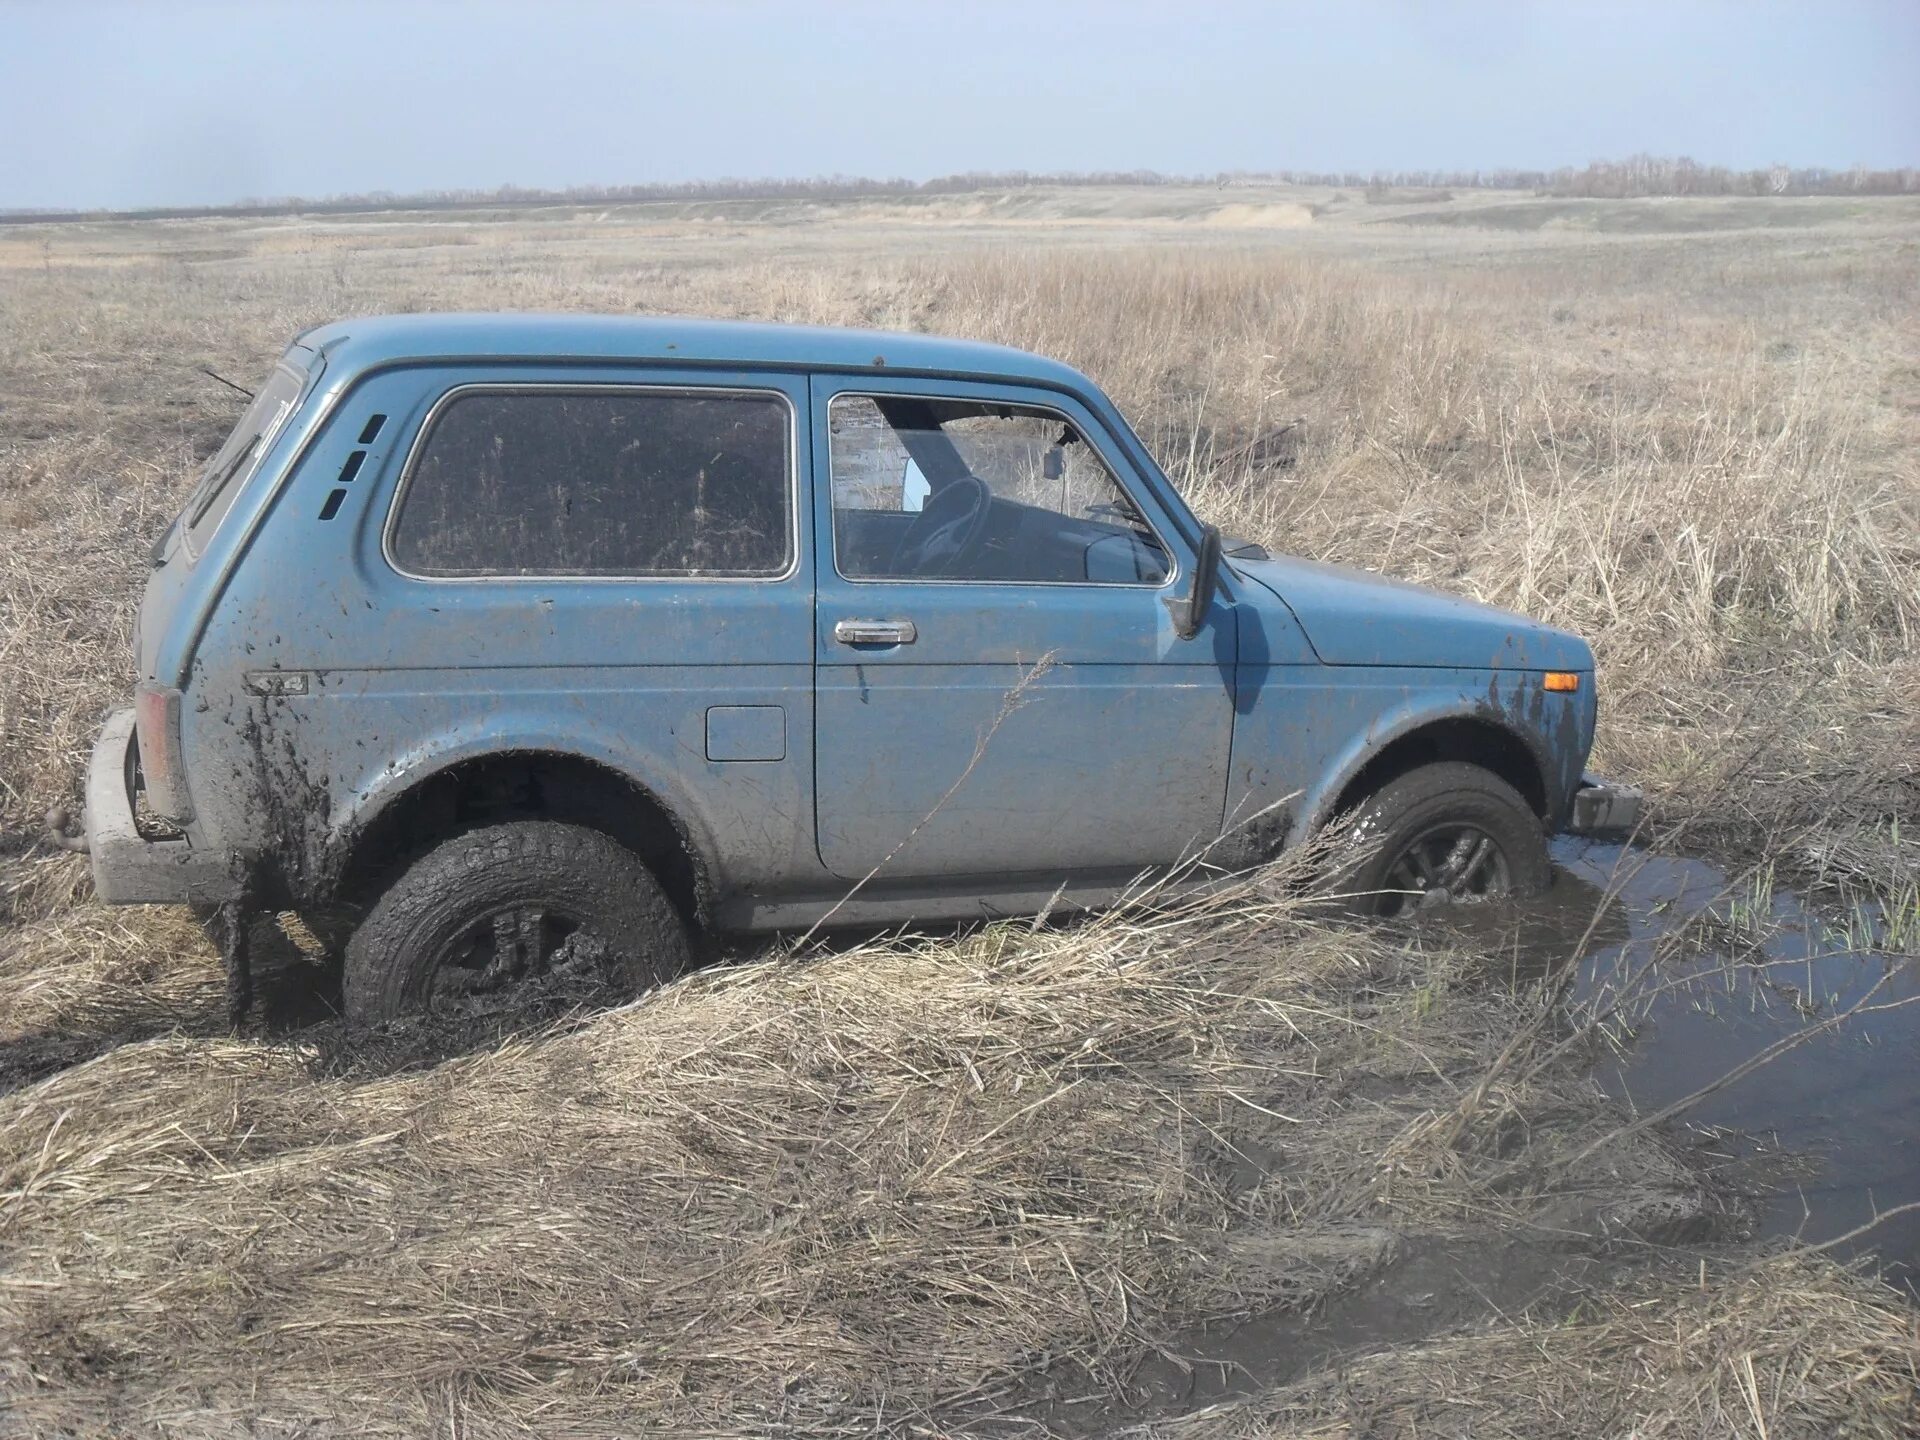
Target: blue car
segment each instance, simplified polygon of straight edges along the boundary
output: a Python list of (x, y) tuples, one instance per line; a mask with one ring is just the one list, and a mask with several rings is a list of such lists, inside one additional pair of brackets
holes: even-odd
[(1192, 878), (1261, 863), (1345, 815), (1368, 845), (1346, 880), (1375, 912), (1522, 893), (1548, 883), (1547, 835), (1630, 825), (1638, 798), (1583, 774), (1596, 721), (1593, 654), (1579, 637), (1465, 600), (1228, 541), (1195, 517), (1107, 397), (1073, 368), (1014, 349), (921, 336), (655, 317), (399, 315), (326, 324), (292, 342), (154, 550), (138, 626), (135, 704), (108, 719), (91, 762), (84, 828), (102, 898), (219, 907), (233, 932), (260, 907), (326, 908), (351, 917), (341, 983), (350, 1016), (452, 1010), (570, 966), (635, 989), (683, 967), (700, 933), (973, 918), (1094, 907), (1169, 866)]

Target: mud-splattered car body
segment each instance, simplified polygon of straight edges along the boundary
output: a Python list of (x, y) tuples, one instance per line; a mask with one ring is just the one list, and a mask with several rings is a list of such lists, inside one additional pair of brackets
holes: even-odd
[[(1217, 863), (1244, 864), (1297, 842), (1385, 779), (1435, 758), (1480, 764), (1520, 792), (1547, 830), (1620, 821), (1613, 793), (1582, 781), (1596, 718), (1592, 652), (1577, 636), (1463, 600), (1305, 561), (1230, 554), (1197, 626), (1180, 621), (1208, 535), (1104, 394), (1069, 367), (1010, 349), (923, 337), (671, 319), (431, 314), (338, 322), (299, 337), (216, 471), (159, 543), (137, 631), (138, 704), (108, 721), (91, 765), (86, 822), (99, 893), (110, 901), (311, 903), (366, 892), (396, 859), (489, 815), (537, 812), (608, 833), (646, 859), (687, 918), (729, 929), (968, 916), (1097, 903), (1142, 873), (1210, 846)], [(778, 546), (752, 575), (685, 566), (674, 575), (424, 573), (396, 548), (396, 516), (451, 404), (478, 394), (596, 397), (627, 392), (754, 399), (756, 423), (784, 432)], [(857, 516), (834, 468), (849, 395), (885, 413), (1044, 416), (1123, 492), (1112, 501), (1050, 516), (1046, 545), (1084, 546), (1086, 578), (847, 576), (833, 534), (884, 520), (912, 532), (918, 512)], [(1051, 452), (1033, 473), (1050, 484), (1063, 463)]]

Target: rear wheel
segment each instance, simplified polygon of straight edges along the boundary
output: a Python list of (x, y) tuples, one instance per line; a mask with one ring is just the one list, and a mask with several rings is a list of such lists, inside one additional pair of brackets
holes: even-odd
[(548, 821), (525, 821), (480, 828), (445, 842), (411, 865), (375, 903), (346, 945), (342, 996), (348, 1017), (369, 1022), (417, 1013), (456, 1017), (502, 1009), (537, 990), (583, 1000), (619, 998), (650, 987), (685, 969), (692, 959), (686, 931), (658, 881), (634, 853), (597, 831)]
[(1549, 887), (1552, 872), (1541, 822), (1517, 791), (1489, 771), (1467, 763), (1447, 762), (1423, 766), (1389, 782), (1357, 808), (1351, 827), (1352, 845), (1365, 851), (1339, 874), (1339, 887), (1360, 913), (1392, 918), (1441, 904), (1478, 902), (1537, 894)]

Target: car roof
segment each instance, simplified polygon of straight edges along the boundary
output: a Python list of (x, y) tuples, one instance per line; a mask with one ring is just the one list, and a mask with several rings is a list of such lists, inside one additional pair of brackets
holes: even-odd
[(362, 317), (329, 323), (303, 332), (294, 343), (327, 354), (331, 381), (341, 369), (357, 373), (404, 361), (491, 359), (623, 360), (833, 370), (877, 369), (1026, 381), (1079, 391), (1092, 388), (1084, 376), (1062, 363), (1021, 350), (980, 342), (906, 333), (681, 317), (502, 312), (498, 313), (421, 313)]

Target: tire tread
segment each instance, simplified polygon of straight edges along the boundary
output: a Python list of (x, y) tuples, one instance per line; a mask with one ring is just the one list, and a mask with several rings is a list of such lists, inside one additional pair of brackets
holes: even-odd
[(488, 825), (451, 838), (414, 861), (377, 900), (347, 942), (341, 981), (348, 1018), (365, 1021), (393, 1018), (411, 1010), (430, 969), (423, 957), (436, 935), (456, 919), (465, 897), (478, 907), (532, 884), (550, 887), (582, 904), (594, 905), (618, 933), (616, 945), (624, 953), (645, 955), (626, 976), (637, 988), (668, 977), (690, 964), (691, 950), (685, 928), (660, 883), (637, 856), (601, 832), (555, 821), (531, 820)]

